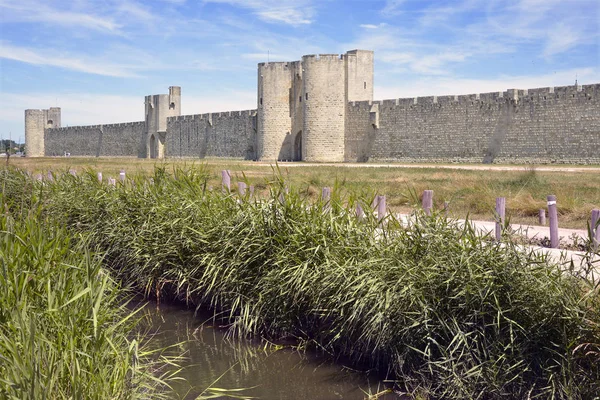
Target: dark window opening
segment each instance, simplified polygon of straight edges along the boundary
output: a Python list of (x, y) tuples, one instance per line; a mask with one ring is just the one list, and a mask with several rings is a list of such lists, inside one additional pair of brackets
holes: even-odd
[(302, 96), (299, 96), (299, 102), (302, 102)]
[(364, 89), (368, 88), (367, 87), (367, 84), (365, 80), (364, 85)]
[(264, 104), (263, 103), (263, 100), (261, 96), (260, 101), (260, 105)]
[(169, 109), (175, 109), (175, 103), (172, 102), (171, 104), (170, 102)]
[(305, 100), (308, 100), (308, 93), (305, 93)]
[(48, 120), (47, 123), (48, 125), (52, 125), (53, 124), (53, 120)]

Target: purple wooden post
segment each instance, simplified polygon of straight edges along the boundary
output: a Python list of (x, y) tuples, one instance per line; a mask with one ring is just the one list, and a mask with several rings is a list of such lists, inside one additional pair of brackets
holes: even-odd
[(548, 195), (547, 198), (548, 213), (550, 230), (550, 234), (551, 248), (558, 248), (559, 244), (558, 227), (558, 221), (556, 195)]
[(73, 176), (77, 176), (77, 174), (76, 170), (73, 169), (69, 169), (69, 173)]
[(544, 209), (540, 209), (539, 212), (539, 225), (544, 226), (546, 225), (546, 210)]
[(377, 207), (378, 215), (378, 219), (381, 220), (385, 217), (386, 211), (386, 199), (385, 195), (380, 195), (382, 196), (378, 196), (378, 202)]
[(330, 199), (331, 195), (331, 188), (329, 187), (323, 187), (322, 190), (322, 197), (323, 202), (328, 203)]
[(100, 182), (101, 183), (103, 179), (103, 177), (102, 172), (97, 172), (97, 176), (98, 182)]
[(496, 200), (496, 207), (495, 209), (496, 213), (495, 236), (497, 242), (501, 241), (502, 231), (503, 225), (505, 221), (505, 207), (506, 199), (503, 197), (497, 197)]
[(123, 183), (125, 182), (126, 174), (124, 169), (121, 169), (119, 175), (119, 180)]
[(424, 190), (422, 198), (422, 206), (427, 216), (431, 215), (431, 213), (433, 206), (433, 190)]
[(379, 199), (379, 195), (376, 195), (373, 200), (371, 205), (372, 209), (376, 209), (378, 207)]
[(47, 177), (49, 181), (53, 181), (53, 176), (52, 171), (48, 171), (47, 173)]
[(321, 198), (324, 204), (324, 208), (325, 210), (329, 210), (330, 208), (331, 188), (329, 187), (323, 187), (322, 190), (322, 196)]
[(246, 183), (242, 182), (238, 182), (238, 191), (240, 196), (244, 196), (245, 195), (247, 186)]
[(42, 181), (43, 179), (42, 174), (38, 174), (40, 173), (36, 174), (35, 179), (39, 181)]
[(108, 184), (112, 186), (115, 186), (116, 184), (116, 179), (115, 179), (111, 177), (108, 180)]
[(231, 175), (229, 170), (223, 170), (221, 171), (222, 179), (222, 186), (223, 190), (229, 192), (230, 190), (230, 179)]
[(364, 217), (364, 211), (362, 207), (359, 203), (357, 203), (356, 208), (356, 215), (359, 220), (362, 220)]
[(447, 217), (448, 216), (449, 208), (450, 203), (448, 201), (444, 201), (444, 215)]
[(594, 251), (597, 249), (600, 243), (600, 226), (598, 225), (600, 222), (600, 209), (593, 209), (591, 215), (591, 231), (593, 238), (592, 237)]
[(254, 195), (254, 186), (252, 185), (249, 186), (250, 197), (253, 197)]

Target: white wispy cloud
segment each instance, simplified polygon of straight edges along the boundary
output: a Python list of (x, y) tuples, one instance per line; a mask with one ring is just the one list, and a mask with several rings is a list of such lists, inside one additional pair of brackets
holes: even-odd
[(567, 26), (561, 22), (553, 27), (553, 29), (548, 33), (544, 47), (543, 54), (545, 57), (549, 57), (567, 51), (581, 42), (581, 38), (580, 33), (571, 26)]
[(282, 23), (294, 26), (306, 25), (312, 23), (315, 10), (312, 0), (204, 0), (205, 3), (224, 3), (252, 10), (254, 14), (265, 22), (276, 23)]
[(110, 0), (100, 3), (86, 0), (60, 3), (52, 3), (41, 0), (24, 0), (17, 2), (9, 0), (0, 0), (0, 13), (2, 22), (38, 22), (50, 26), (93, 31), (105, 34), (125, 36), (125, 27), (137, 24), (159, 24), (161, 18), (160, 14), (154, 14), (146, 4), (132, 0)]
[(385, 23), (382, 23), (378, 24), (360, 24), (359, 27), (365, 29), (376, 29), (384, 27), (388, 24)]
[(79, 72), (106, 76), (121, 77), (138, 77), (134, 67), (125, 65), (120, 65), (105, 61), (102, 62), (82, 56), (75, 56), (75, 57), (46, 49), (39, 49), (16, 46), (5, 42), (0, 42), (0, 58), (18, 61), (29, 64), (36, 65), (42, 65), (62, 68)]
[(304, 11), (292, 8), (281, 8), (279, 9), (273, 9), (269, 10), (257, 11), (256, 13), (260, 18), (264, 20), (278, 22), (282, 22), (291, 25), (300, 25), (309, 24), (312, 22), (310, 19), (305, 17)]
[(600, 37), (597, 20), (589, 17), (588, 13), (600, 15), (600, 7), (595, 0), (576, 0), (568, 2), (560, 0), (520, 0), (515, 2), (488, 2), (486, 8), (486, 17), (476, 22), (470, 24), (465, 28), (467, 35), (474, 35), (477, 40), (514, 47), (522, 45), (536, 45), (537, 57), (548, 57), (569, 51), (575, 46), (593, 43)]
[(399, 14), (403, 12), (402, 7), (406, 1), (407, 0), (386, 0), (385, 5), (381, 11), (380, 13), (384, 16), (394, 16)]
[(127, 0), (121, 0), (117, 5), (115, 9), (116, 13), (128, 19), (128, 21), (131, 21), (131, 18), (139, 22), (147, 23), (156, 22), (160, 19), (159, 16), (151, 12), (148, 8), (141, 4), (133, 1)]
[(66, 9), (58, 9), (55, 7), (50, 7), (46, 2), (27, 0), (18, 2), (7, 0), (0, 0), (0, 8), (3, 22), (38, 22), (67, 27), (78, 27), (113, 34), (121, 34), (121, 29), (122, 25), (116, 22), (112, 17), (91, 12), (79, 12)]

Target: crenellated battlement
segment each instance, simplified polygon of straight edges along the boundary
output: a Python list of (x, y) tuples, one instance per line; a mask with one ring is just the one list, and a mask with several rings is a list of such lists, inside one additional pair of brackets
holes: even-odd
[(379, 104), (386, 108), (409, 108), (417, 106), (424, 106), (464, 105), (487, 104), (494, 105), (503, 104), (511, 100), (515, 101), (517, 105), (524, 102), (545, 102), (559, 99), (563, 100), (578, 99), (590, 100), (594, 97), (600, 96), (600, 84), (593, 84), (591, 85), (565, 86), (528, 89), (511, 89), (501, 92), (476, 93), (461, 95), (428, 96), (407, 98), (387, 99), (370, 102), (366, 101), (352, 102), (347, 103), (350, 109), (365, 109), (369, 108), (371, 104)]
[(312, 54), (308, 55), (304, 55), (302, 58), (303, 61), (309, 61), (314, 62), (318, 61), (327, 62), (338, 61), (343, 62), (345, 58), (345, 54)]
[(289, 69), (292, 62), (269, 62), (265, 63), (259, 63), (258, 65), (259, 71), (264, 70), (282, 70)]
[(137, 126), (145, 126), (145, 121), (136, 121), (134, 122), (113, 123), (109, 124), (86, 125), (78, 126), (70, 126), (54, 128), (47, 129), (57, 132), (64, 132), (76, 130), (102, 129), (114, 129)]
[(168, 117), (167, 120), (169, 122), (176, 122), (192, 120), (201, 120), (203, 119), (210, 120), (214, 118), (225, 117), (239, 116), (244, 117), (251, 117), (256, 116), (257, 109), (250, 110), (228, 111), (222, 112), (210, 113), (187, 115)]

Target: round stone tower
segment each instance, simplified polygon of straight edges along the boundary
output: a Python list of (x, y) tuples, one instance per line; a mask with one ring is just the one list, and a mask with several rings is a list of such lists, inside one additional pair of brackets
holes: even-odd
[(43, 157), (45, 154), (45, 145), (44, 141), (45, 135), (45, 129), (56, 128), (61, 127), (61, 109), (57, 107), (52, 107), (48, 109), (31, 109), (25, 110), (25, 131), (26, 153), (26, 157)]
[(145, 97), (145, 115), (146, 137), (146, 154), (147, 158), (164, 158), (165, 152), (164, 146), (166, 141), (167, 119), (169, 117), (181, 115), (181, 88), (177, 86), (171, 86), (169, 89), (169, 94), (150, 95)]
[(286, 159), (284, 143), (288, 141), (291, 133), (292, 123), (290, 112), (290, 90), (292, 83), (292, 73), (288, 62), (275, 62), (271, 63), (259, 63), (258, 68), (258, 93), (257, 116), (257, 160), (277, 160)]
[(302, 159), (306, 161), (323, 162), (344, 162), (344, 140), (346, 97), (345, 61), (343, 56), (337, 55), (307, 55), (302, 57), (303, 73), (303, 103), (304, 117), (302, 139)]

